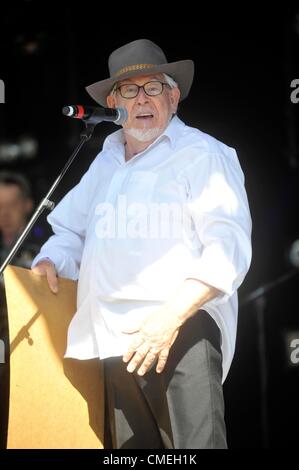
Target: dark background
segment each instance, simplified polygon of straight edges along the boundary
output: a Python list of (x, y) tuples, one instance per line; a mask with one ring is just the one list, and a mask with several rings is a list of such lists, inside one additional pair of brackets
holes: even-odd
[[(240, 314), (235, 359), (225, 384), (226, 416), (230, 448), (279, 447), (293, 447), (297, 442), (296, 424), (299, 418), (299, 365), (290, 364), (290, 334), (299, 339), (298, 275), (278, 285), (274, 285), (264, 297), (264, 308), (256, 302), (246, 302), (249, 294), (259, 287), (277, 279), (292, 269), (287, 255), (291, 245), (298, 237), (299, 194), (298, 105), (290, 101), (292, 79), (299, 78), (298, 62), (299, 44), (299, 10), (279, 6), (263, 9), (245, 4), (231, 9), (214, 5), (209, 9), (185, 3), (177, 5), (148, 2), (110, 4), (104, 10), (101, 2), (89, 2), (78, 6), (69, 2), (21, 1), (1, 5), (0, 53), (0, 78), (5, 81), (6, 103), (0, 105), (0, 168), (20, 171), (27, 175), (33, 185), (35, 200), (39, 201), (60, 170), (78, 139), (82, 123), (62, 116), (61, 107), (66, 104), (96, 105), (83, 88), (94, 82), (108, 77), (107, 60), (111, 51), (130, 41), (145, 37), (160, 45), (170, 62), (189, 58), (195, 61), (195, 78), (190, 95), (180, 106), (179, 115), (187, 124), (197, 127), (236, 148), (244, 172), (253, 220), (253, 259), (251, 269), (240, 291)], [(56, 202), (78, 181), (100, 149), (105, 136), (115, 130), (114, 124), (103, 123), (97, 126), (93, 139), (86, 146), (53, 196)], [(29, 157), (19, 144), (24, 137), (34, 139), (38, 145), (37, 152)], [(47, 231), (44, 214), (38, 224)], [(11, 149), (16, 143), (16, 154), (11, 158)]]

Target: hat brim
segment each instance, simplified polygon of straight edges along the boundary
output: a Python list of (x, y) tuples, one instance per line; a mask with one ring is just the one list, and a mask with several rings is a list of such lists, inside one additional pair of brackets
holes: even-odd
[(146, 75), (160, 73), (165, 73), (171, 76), (178, 84), (181, 93), (180, 100), (181, 101), (187, 97), (189, 93), (193, 81), (194, 71), (194, 64), (192, 60), (184, 60), (171, 63), (163, 64), (144, 69), (145, 70), (140, 69), (128, 72), (121, 75), (97, 82), (86, 87), (86, 90), (93, 99), (103, 107), (107, 106), (106, 99), (115, 83), (125, 79), (140, 75)]

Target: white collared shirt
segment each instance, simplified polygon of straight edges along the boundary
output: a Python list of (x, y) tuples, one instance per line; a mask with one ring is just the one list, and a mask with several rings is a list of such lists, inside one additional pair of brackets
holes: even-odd
[(198, 130), (185, 125), (178, 117), (174, 117), (163, 134), (145, 150), (126, 162), (123, 130), (119, 130), (107, 137), (100, 152), (80, 181), (62, 200), (47, 218), (54, 232), (33, 262), (32, 267), (42, 258), (47, 257), (53, 261), (60, 276), (78, 280), (77, 310), (69, 327), (66, 357), (83, 359), (124, 355), (131, 337), (122, 333), (122, 328), (135, 325), (170, 298), (186, 278), (195, 278), (219, 289), (223, 293), (202, 307), (213, 317), (221, 330), (224, 380), (231, 364), (235, 346), (238, 302), (236, 292), (248, 271), (251, 259), (251, 220), (244, 183), (244, 178), (235, 150)]

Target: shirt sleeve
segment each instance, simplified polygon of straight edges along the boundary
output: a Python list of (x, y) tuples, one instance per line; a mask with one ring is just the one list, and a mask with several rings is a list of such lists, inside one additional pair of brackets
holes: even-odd
[(32, 263), (32, 268), (41, 260), (48, 257), (54, 264), (57, 272), (60, 276), (76, 280), (78, 278), (80, 265), (85, 239), (88, 213), (90, 204), (89, 202), (91, 189), (94, 184), (93, 179), (95, 160), (88, 170), (83, 176), (78, 184), (72, 189), (65, 196), (47, 218), (51, 226), (54, 233), (41, 248), (40, 252), (34, 259)]
[(197, 158), (195, 163), (188, 170), (189, 200), (188, 204), (192, 223), (193, 235), (198, 241), (199, 250), (194, 257), (194, 262), (189, 277), (200, 280), (220, 290), (222, 294), (215, 301), (225, 302), (240, 286), (249, 268), (251, 260), (251, 219), (244, 182), (244, 177), (235, 151), (229, 147), (226, 154), (207, 154)]

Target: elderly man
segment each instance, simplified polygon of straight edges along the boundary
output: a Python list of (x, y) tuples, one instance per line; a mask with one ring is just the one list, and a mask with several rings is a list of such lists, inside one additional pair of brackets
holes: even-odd
[(168, 63), (162, 50), (151, 41), (143, 39), (127, 44), (114, 51), (109, 58), (110, 77), (87, 87), (87, 91), (102, 106), (127, 108), (128, 117), (121, 129), (108, 136), (101, 151), (77, 186), (68, 193), (48, 218), (54, 232), (33, 263), (33, 272), (47, 277), (50, 288), (55, 293), (59, 289), (57, 275), (78, 279), (78, 308), (69, 328), (66, 356), (81, 359), (99, 357), (104, 363), (106, 390), (106, 415), (107, 445), (117, 448), (226, 448), (222, 384), (228, 372), (234, 352), (237, 318), (237, 291), (249, 268), (251, 256), (251, 221), (244, 184), (244, 177), (234, 150), (196, 129), (186, 126), (176, 115), (178, 103), (188, 95), (193, 79), (193, 62), (189, 60)]

